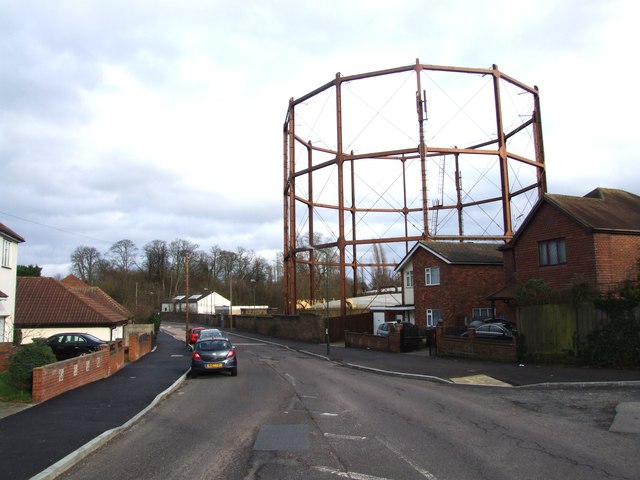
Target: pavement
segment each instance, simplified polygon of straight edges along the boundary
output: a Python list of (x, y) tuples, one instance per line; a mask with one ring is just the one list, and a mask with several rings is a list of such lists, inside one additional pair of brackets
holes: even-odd
[[(136, 362), (129, 363), (113, 376), (65, 393), (39, 404), (32, 405), (0, 403), (0, 470), (2, 478), (21, 479), (53, 479), (130, 426), (173, 391), (185, 380), (190, 364), (190, 355), (184, 344), (184, 326), (177, 324), (162, 325), (155, 350)], [(344, 344), (313, 344), (234, 331), (227, 331), (235, 344), (259, 341), (338, 363), (346, 367), (382, 374), (442, 383), (482, 387), (525, 388), (578, 388), (588, 386), (640, 386), (640, 370), (602, 369), (559, 365), (515, 364), (430, 356), (428, 351), (394, 353), (344, 347)], [(627, 402), (619, 405), (614, 423), (621, 427), (617, 431), (640, 434), (640, 402)]]

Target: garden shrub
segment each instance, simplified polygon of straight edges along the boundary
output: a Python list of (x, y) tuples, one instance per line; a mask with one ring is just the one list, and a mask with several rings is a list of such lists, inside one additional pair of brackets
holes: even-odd
[(57, 361), (52, 349), (41, 340), (37, 339), (32, 343), (21, 346), (11, 358), (8, 369), (11, 380), (17, 387), (31, 389), (33, 370), (35, 368), (53, 363)]

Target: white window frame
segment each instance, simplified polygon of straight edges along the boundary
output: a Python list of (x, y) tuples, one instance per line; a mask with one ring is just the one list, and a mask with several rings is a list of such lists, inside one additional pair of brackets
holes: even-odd
[(440, 285), (440, 267), (426, 267), (425, 270), (425, 286), (434, 285)]
[(493, 309), (489, 307), (478, 307), (476, 308), (472, 308), (472, 318), (492, 318), (492, 310), (493, 312), (493, 317), (495, 317), (495, 308)]
[(427, 309), (426, 312), (426, 323), (428, 327), (436, 326), (441, 319), (442, 321), (442, 314), (440, 309)]
[(11, 242), (9, 242), (6, 238), (2, 238), (2, 257), (1, 262), (2, 260), (1, 266), (9, 268), (11, 265)]
[(413, 286), (413, 270), (407, 270), (405, 273), (405, 287), (410, 288), (414, 287)]

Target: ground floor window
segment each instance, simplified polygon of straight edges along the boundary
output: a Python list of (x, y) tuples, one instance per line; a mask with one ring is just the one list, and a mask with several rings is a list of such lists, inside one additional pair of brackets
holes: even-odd
[(439, 323), (438, 322), (442, 320), (441, 310), (437, 309), (427, 309), (426, 312), (426, 323), (428, 327), (435, 326)]

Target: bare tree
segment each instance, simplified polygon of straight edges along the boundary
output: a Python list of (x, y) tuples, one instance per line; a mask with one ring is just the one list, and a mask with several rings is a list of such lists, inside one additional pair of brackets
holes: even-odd
[(168, 248), (166, 242), (162, 240), (154, 240), (144, 245), (143, 249), (145, 254), (144, 265), (147, 277), (149, 281), (164, 285), (168, 269)]
[(71, 255), (71, 271), (83, 281), (89, 285), (93, 285), (97, 282), (101, 263), (101, 256), (97, 249), (93, 247), (84, 246), (80, 246), (75, 249)]
[(111, 258), (112, 267), (116, 270), (127, 273), (133, 269), (136, 265), (137, 248), (134, 242), (127, 239), (123, 239), (113, 244), (109, 250), (109, 255)]
[(170, 284), (169, 291), (171, 295), (176, 294), (182, 286), (185, 279), (186, 271), (186, 261), (188, 256), (192, 257), (198, 248), (198, 245), (183, 239), (175, 239), (169, 244), (168, 255), (170, 274)]

